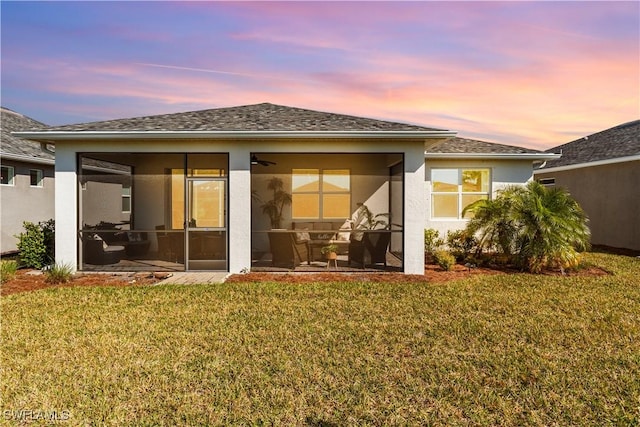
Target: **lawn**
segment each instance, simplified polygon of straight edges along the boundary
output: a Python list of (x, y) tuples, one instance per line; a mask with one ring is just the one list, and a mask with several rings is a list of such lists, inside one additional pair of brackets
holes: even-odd
[(68, 425), (318, 425), (636, 425), (640, 424), (640, 258), (589, 253), (587, 260), (613, 273), (603, 277), (566, 277), (520, 274), (481, 276), (439, 284), (331, 283), (297, 284), (257, 283), (191, 286), (98, 287), (55, 288), (0, 297), (2, 320), (1, 380), (0, 385), (3, 420), (55, 417)]

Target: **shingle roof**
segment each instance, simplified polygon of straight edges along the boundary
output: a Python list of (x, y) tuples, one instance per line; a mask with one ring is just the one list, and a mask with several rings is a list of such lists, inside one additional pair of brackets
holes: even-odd
[(54, 160), (54, 154), (44, 150), (39, 142), (21, 138), (11, 134), (11, 132), (46, 128), (46, 125), (21, 114), (13, 111), (4, 107), (0, 107), (0, 151), (2, 155), (15, 155), (23, 157), (31, 157), (39, 159)]
[(309, 131), (314, 132), (359, 131), (441, 131), (441, 130), (414, 125), (310, 110), (267, 103), (260, 104), (169, 114), (121, 119), (52, 127), (46, 129), (53, 131)]
[(531, 154), (542, 153), (539, 151), (516, 146), (493, 143), (473, 139), (457, 137), (452, 137), (436, 144), (427, 149), (427, 153), (460, 154)]
[(606, 160), (636, 155), (640, 155), (640, 119), (610, 128), (556, 147), (546, 150), (549, 152), (558, 152), (562, 151), (562, 158), (555, 160), (551, 160), (547, 162), (545, 169), (556, 167)]

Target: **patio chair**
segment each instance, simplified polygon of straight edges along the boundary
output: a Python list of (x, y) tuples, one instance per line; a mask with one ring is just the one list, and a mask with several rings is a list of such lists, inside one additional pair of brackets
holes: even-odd
[(373, 265), (381, 263), (387, 266), (386, 254), (390, 243), (391, 234), (387, 231), (367, 231), (362, 233), (362, 239), (358, 240), (352, 236), (349, 246), (348, 260), (350, 265), (353, 262), (361, 264), (363, 269), (367, 265)]
[(148, 232), (141, 232), (129, 231), (125, 233), (125, 235), (127, 240), (123, 242), (127, 256), (132, 257), (142, 257), (146, 255), (149, 249), (151, 243), (148, 239)]
[(84, 262), (88, 264), (99, 265), (117, 264), (122, 259), (125, 254), (125, 247), (118, 245), (109, 245), (101, 238), (92, 236), (90, 237), (83, 238), (83, 246)]
[(294, 268), (304, 262), (310, 263), (308, 240), (298, 240), (295, 233), (275, 231), (268, 232), (270, 246), (272, 257), (272, 265), (281, 267)]
[(184, 232), (167, 232), (164, 225), (159, 225), (154, 228), (157, 230), (156, 235), (158, 246), (158, 255), (160, 259), (167, 261), (180, 263), (184, 262)]

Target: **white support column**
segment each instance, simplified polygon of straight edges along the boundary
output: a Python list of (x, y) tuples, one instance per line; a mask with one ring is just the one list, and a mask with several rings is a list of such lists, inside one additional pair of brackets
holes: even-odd
[(244, 269), (249, 270), (251, 266), (251, 196), (250, 151), (242, 149), (229, 152), (229, 211), (228, 215), (229, 221), (229, 272), (238, 273)]
[(405, 150), (404, 167), (405, 182), (404, 185), (404, 202), (405, 206), (404, 213), (404, 272), (407, 274), (424, 274), (424, 234), (426, 203), (426, 195), (424, 191), (425, 170), (424, 159), (424, 148), (421, 146)]
[(77, 221), (78, 215), (77, 192), (76, 152), (60, 143), (56, 145), (55, 173), (55, 263), (69, 264), (75, 272), (78, 267), (78, 226)]

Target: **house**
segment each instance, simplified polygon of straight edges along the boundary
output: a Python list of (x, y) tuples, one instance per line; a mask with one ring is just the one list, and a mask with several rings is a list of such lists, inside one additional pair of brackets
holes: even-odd
[(441, 235), (446, 235), (447, 231), (464, 229), (468, 218), (463, 218), (462, 213), (465, 207), (479, 199), (494, 198), (498, 191), (508, 186), (524, 184), (532, 179), (533, 165), (549, 159), (559, 158), (558, 154), (546, 153), (521, 147), (486, 142), (467, 138), (453, 137), (426, 148), (425, 154), (427, 207), (426, 205), (426, 227), (438, 230)]
[[(533, 162), (555, 159), (557, 155), (456, 137), (454, 131), (263, 103), (252, 105), (69, 125), (19, 132), (22, 137), (56, 145), (56, 259), (84, 270), (217, 270), (239, 272), (253, 269), (311, 271), (328, 267), (319, 252), (330, 242), (339, 248), (338, 267), (344, 271), (361, 268), (419, 274), (424, 272), (423, 228), (461, 229), (467, 220), (459, 216), (466, 203), (491, 196), (506, 184), (523, 184), (532, 177)], [(100, 207), (86, 201), (98, 199), (122, 206), (122, 217), (103, 219)], [(372, 225), (378, 220), (377, 230), (351, 230), (369, 212)], [(86, 166), (98, 161), (111, 166), (97, 173)], [(115, 183), (113, 192), (100, 191), (97, 183)]]
[[(46, 129), (46, 125), (7, 108), (1, 107), (1, 139), (0, 152), (2, 179), (0, 186), (1, 204), (1, 255), (11, 254), (17, 252), (17, 235), (23, 231), (23, 221), (36, 223), (54, 219), (54, 184), (55, 145), (47, 142), (40, 142), (19, 137), (15, 133), (23, 130)], [(87, 184), (95, 187), (91, 193), (95, 197), (85, 197), (85, 205), (89, 207), (88, 211), (99, 212), (99, 218), (85, 217), (88, 222), (110, 221), (117, 222), (126, 219), (126, 212), (122, 213), (121, 201), (113, 202), (113, 197), (104, 197), (110, 192), (122, 193), (122, 183), (104, 182), (97, 181)], [(128, 170), (125, 166), (96, 161), (89, 161), (84, 164), (85, 172), (92, 171), (96, 176), (101, 175), (108, 177), (117, 174), (124, 177)]]
[(0, 154), (1, 170), (0, 193), (0, 226), (1, 232), (0, 251), (3, 255), (16, 252), (18, 239), (14, 236), (23, 231), (23, 221), (36, 223), (54, 218), (54, 154), (52, 145), (18, 137), (11, 133), (23, 130), (44, 129), (46, 125), (4, 107), (0, 107), (0, 121), (1, 137)]
[(534, 171), (535, 179), (544, 185), (565, 187), (579, 203), (589, 217), (592, 236), (592, 244), (640, 251), (640, 120), (636, 120), (578, 139), (551, 149), (562, 152), (562, 158), (547, 161), (543, 166)]

